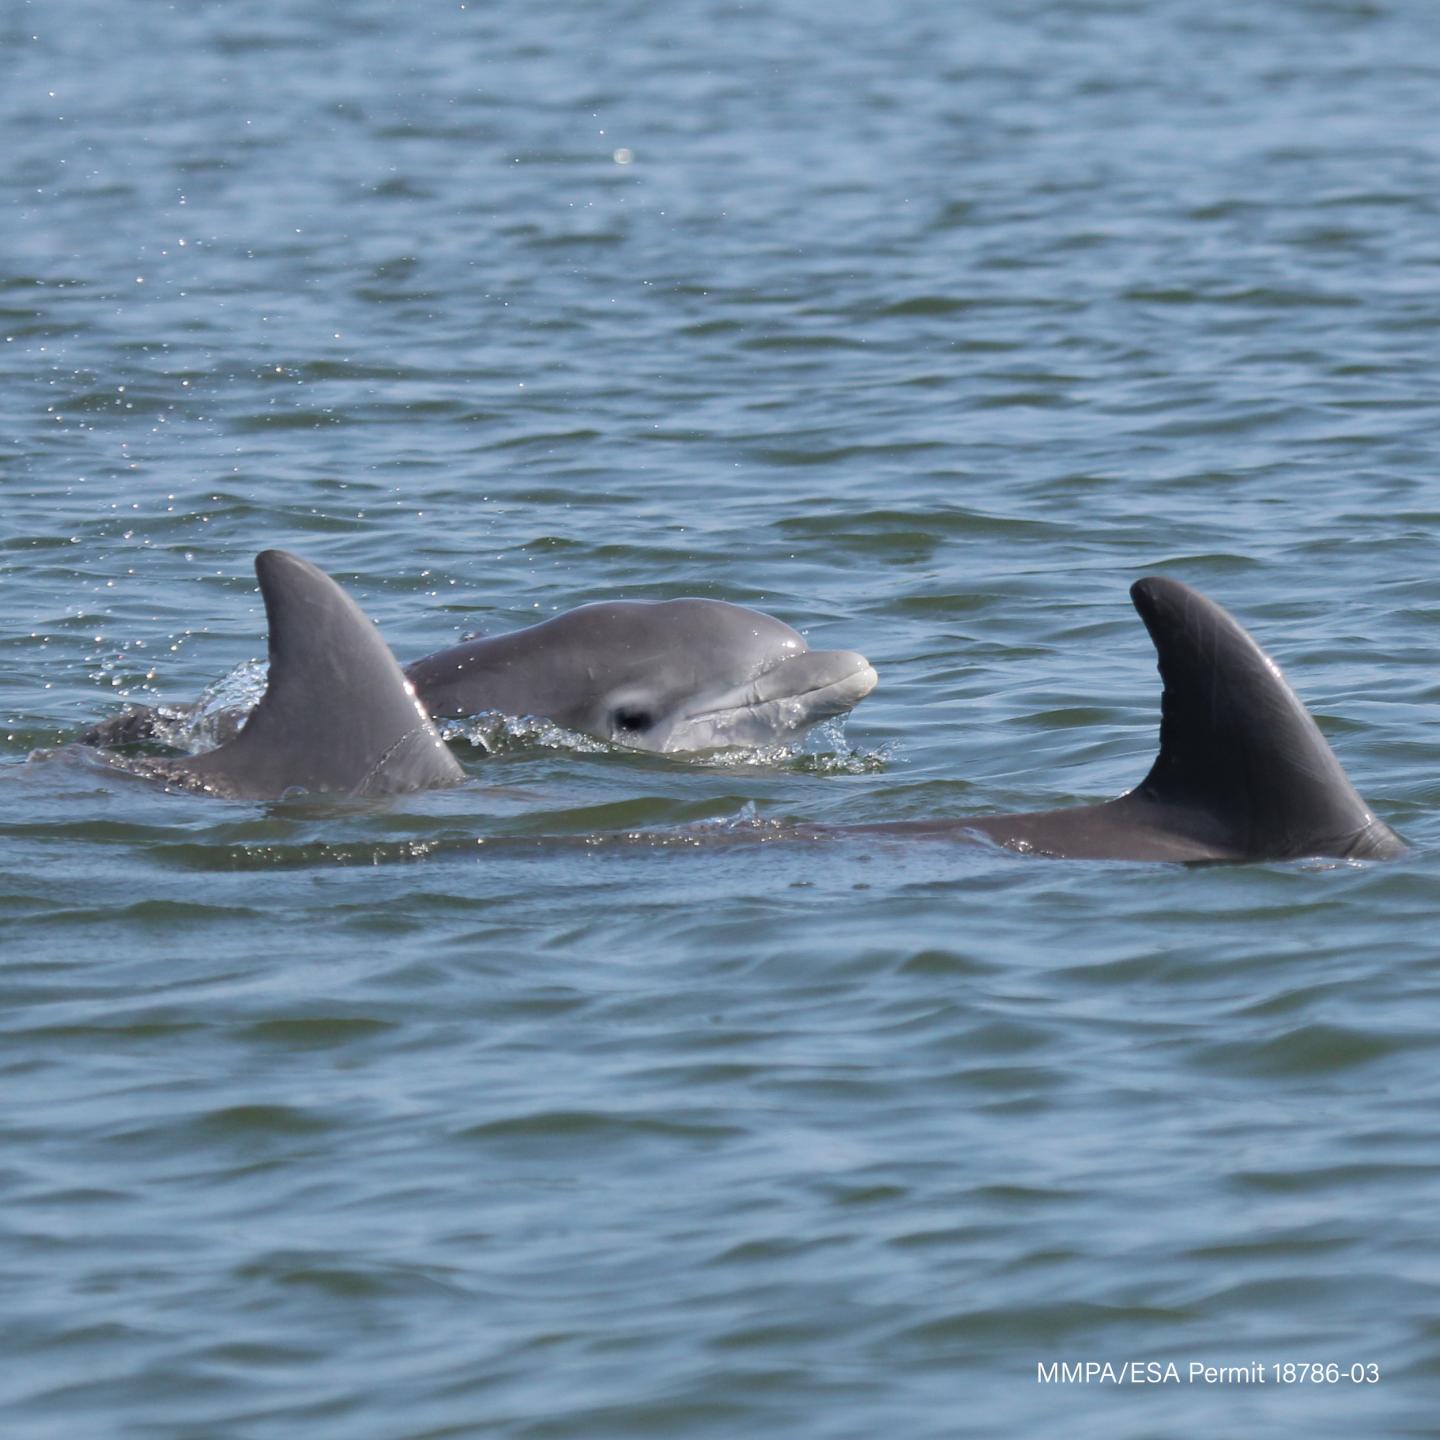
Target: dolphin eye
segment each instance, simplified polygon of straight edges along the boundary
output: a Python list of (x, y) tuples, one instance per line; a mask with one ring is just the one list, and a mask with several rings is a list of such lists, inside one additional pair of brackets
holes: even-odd
[(631, 733), (639, 733), (650, 729), (654, 723), (654, 717), (650, 712), (642, 708), (630, 706), (620, 706), (614, 713), (615, 728), (620, 731)]

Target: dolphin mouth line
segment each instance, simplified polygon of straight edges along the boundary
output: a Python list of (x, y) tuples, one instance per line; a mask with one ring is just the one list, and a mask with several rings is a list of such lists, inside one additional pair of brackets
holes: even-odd
[[(811, 697), (848, 687), (849, 682), (859, 679), (867, 681), (856, 697), (857, 701), (870, 693), (878, 683), (878, 676), (869, 662), (863, 662), (851, 670), (817, 685), (767, 696), (744, 699), (738, 702), (723, 703), (708, 709), (689, 712), (684, 718), (684, 724), (743, 709), (755, 709), (780, 703), (803, 701)], [(781, 670), (787, 662), (783, 661), (759, 673), (752, 684)]]
[(668, 753), (696, 752), (742, 745), (785, 743), (820, 722), (846, 713), (876, 686), (879, 678), (868, 661), (852, 652), (853, 660), (839, 675), (832, 672), (816, 684), (814, 666), (797, 667), (797, 680), (801, 667), (808, 671), (805, 684), (781, 693), (768, 693), (766, 685), (784, 665), (772, 667), (743, 687), (732, 690), (702, 711), (689, 713), (675, 723), (660, 749)]

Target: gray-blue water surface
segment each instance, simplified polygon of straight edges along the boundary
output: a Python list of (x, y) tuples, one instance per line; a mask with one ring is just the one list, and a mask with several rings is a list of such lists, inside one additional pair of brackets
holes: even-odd
[[(0, 1194), (0, 1412), (7, 1437), (797, 1437), (1434, 1435), (1440, 1359), (1437, 904), (1440, 563), (1440, 14), (1428, 0), (1022, 0), (987, 6), (918, 1), (292, 5), (9, 3), (0, 19), (0, 595)], [(265, 650), (252, 555), (272, 544), (298, 549), (347, 583), (403, 657), (603, 597), (717, 596), (756, 605), (876, 663), (882, 684), (848, 721), (792, 753), (683, 762), (594, 749), (521, 727), (464, 748), (465, 788), (388, 802), (247, 804), (165, 793), (64, 746), (126, 701), (187, 700)], [(929, 840), (727, 845), (725, 827), (969, 814), (1098, 799), (1135, 783), (1154, 751), (1159, 682), (1126, 585), (1159, 570), (1230, 605), (1285, 667), (1363, 793), (1416, 847), (1399, 863), (1169, 867), (1047, 862)], [(1174, 1361), (1178, 1384), (1041, 1383), (1037, 1365)], [(1190, 1381), (1189, 1365), (1264, 1366), (1264, 1380)], [(1269, 1366), (1318, 1361), (1341, 1377), (1283, 1384)]]

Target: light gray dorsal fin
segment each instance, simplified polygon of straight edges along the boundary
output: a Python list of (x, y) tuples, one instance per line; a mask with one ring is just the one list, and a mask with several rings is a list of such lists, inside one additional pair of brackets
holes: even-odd
[(1118, 805), (1159, 805), (1170, 815), (1193, 815), (1200, 828), (1243, 855), (1283, 858), (1317, 855), (1376, 857), (1402, 853), (1404, 843), (1373, 815), (1350, 782), (1320, 731), (1273, 661), (1222, 607), (1176, 580), (1148, 576), (1132, 585), (1131, 597), (1155, 644), (1163, 686), (1159, 755), (1144, 782)]
[(352, 598), (321, 569), (286, 551), (270, 550), (258, 554), (255, 564), (269, 624), (269, 678), (265, 694), (236, 739), (207, 754), (154, 767), (158, 772), (237, 798), (274, 798), (293, 790), (371, 796), (459, 784), (464, 774), (444, 743), (381, 636)]

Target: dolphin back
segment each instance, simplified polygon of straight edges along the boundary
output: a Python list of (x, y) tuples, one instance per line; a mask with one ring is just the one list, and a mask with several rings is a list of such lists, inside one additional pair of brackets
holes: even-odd
[(1149, 576), (1133, 584), (1130, 596), (1155, 645), (1163, 685), (1159, 754), (1141, 785), (1115, 804), (1179, 830), (1192, 830), (1238, 855), (1279, 859), (1315, 855), (1377, 859), (1403, 853), (1406, 845), (1371, 812), (1346, 775), (1314, 721), (1270, 657), (1222, 607), (1181, 582)]
[(255, 565), (269, 624), (269, 675), (266, 693), (236, 738), (208, 754), (182, 760), (149, 762), (145, 771), (236, 798), (275, 798), (292, 791), (374, 796), (457, 784), (464, 777), (381, 636), (351, 597), (322, 570), (288, 551), (270, 550), (258, 554)]

